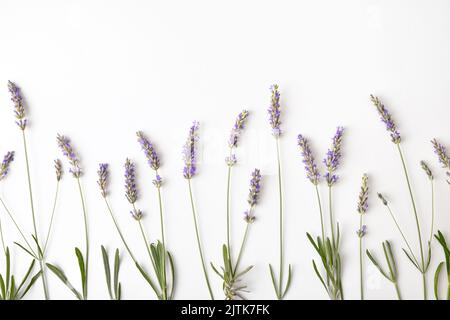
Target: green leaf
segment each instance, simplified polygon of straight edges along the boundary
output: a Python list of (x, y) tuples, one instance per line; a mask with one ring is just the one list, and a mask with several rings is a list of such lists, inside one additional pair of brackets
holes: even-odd
[(419, 265), (417, 265), (417, 264), (410, 255), (403, 247), (402, 249), (403, 251), (412, 264), (420, 271), (422, 272), (422, 271)]
[[(54, 265), (50, 264), (51, 263), (46, 263), (47, 267), (70, 289), (79, 300), (83, 300), (83, 296), (76, 290), (68, 280), (66, 276), (63, 271)], [(25, 291), (24, 295), (26, 293)]]
[(150, 277), (141, 266), (137, 263), (135, 263), (136, 267), (137, 267), (141, 274), (144, 278), (149, 284), (155, 293), (157, 295), (158, 299), (162, 297), (161, 296), (158, 291), (154, 283)]
[(16, 293), (15, 280), (14, 275), (11, 276), (10, 291), (9, 296), (10, 300), (15, 300)]
[(14, 242), (14, 244), (21, 248), (23, 250), (35, 259), (39, 259), (37, 257), (22, 245), (20, 243)]
[(79, 267), (80, 271), (82, 285), (83, 297), (85, 299), (87, 299), (87, 280), (85, 266), (84, 259), (82, 254), (79, 248), (75, 248), (75, 253), (77, 257)]
[(104, 268), (106, 281), (109, 295), (112, 300), (113, 298), (113, 296), (111, 286), (111, 275), (110, 270), (109, 259), (108, 254), (104, 246), (102, 244), (101, 249), (102, 255)]
[(385, 272), (374, 257), (372, 255), (369, 250), (366, 250), (366, 253), (369, 259), (375, 266), (380, 272), (384, 277), (391, 281), (393, 280), (385, 273)]
[(436, 300), (439, 300), (439, 278), (441, 270), (444, 264), (444, 262), (440, 262), (435, 272), (434, 279), (434, 292)]
[(0, 287), (2, 299), (6, 300), (7, 295), (5, 283), (2, 275), (0, 273)]
[(119, 251), (117, 248), (115, 252), (114, 269), (114, 286), (116, 298), (118, 300), (120, 300), (120, 296), (119, 291), (120, 284), (118, 278), (119, 278), (120, 262), (120, 256)]
[(224, 280), (224, 276), (219, 272), (213, 264), (211, 261), (210, 264), (214, 272), (223, 280)]
[(321, 253), (321, 249), (320, 251), (319, 246), (317, 246), (314, 240), (310, 234), (308, 233), (306, 233), (308, 239), (311, 243), (315, 249), (319, 254), (320, 255)]
[(41, 276), (42, 272), (40, 270), (30, 281), (30, 282), (24, 291), (20, 296), (20, 299), (22, 299), (28, 292), (35, 283), (40, 276)]
[(328, 289), (318, 269), (314, 260), (312, 260), (313, 268), (317, 276), (322, 284), (324, 288), (327, 292), (328, 294)]
[(6, 258), (6, 274), (5, 278), (6, 282), (6, 293), (8, 293), (10, 289), (9, 284), (10, 286), (10, 254), (8, 246), (6, 249), (6, 254), (5, 252)]
[(280, 293), (278, 292), (278, 288), (277, 288), (274, 272), (272, 267), (269, 263), (269, 268), (272, 281), (276, 294), (277, 297), (280, 298)]
[(36, 260), (32, 260), (32, 261), (29, 267), (27, 272), (23, 278), (17, 289), (18, 292), (20, 292), (20, 291), (27, 280), (32, 271), (34, 267), (35, 263)]
[(292, 269), (291, 265), (289, 265), (288, 270), (288, 277), (285, 289), (282, 295), (282, 298), (284, 298), (289, 289), (291, 284), (292, 274)]
[(32, 237), (38, 249), (39, 257), (41, 257), (42, 258), (44, 254), (35, 235), (32, 234)]
[(167, 251), (167, 256), (168, 256), (171, 273), (171, 288), (169, 298), (170, 296), (170, 300), (172, 300), (174, 295), (175, 282), (176, 280), (175, 269), (172, 255)]

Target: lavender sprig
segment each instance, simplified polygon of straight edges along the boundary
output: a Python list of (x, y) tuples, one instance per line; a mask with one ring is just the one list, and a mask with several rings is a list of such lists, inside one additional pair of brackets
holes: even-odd
[(277, 139), (281, 134), (282, 132), (280, 127), (282, 123), (280, 119), (281, 113), (279, 85), (275, 84), (270, 87), (271, 93), (271, 101), (270, 105), (268, 109), (269, 117), (269, 122), (272, 128), (272, 133)]
[(68, 171), (74, 176), (72, 177), (77, 178), (81, 177), (82, 173), (82, 169), (81, 169), (79, 160), (73, 149), (71, 144), (70, 139), (63, 135), (58, 134), (57, 137), (57, 143), (63, 154), (68, 160), (71, 166), (70, 170)]
[(25, 110), (23, 103), (23, 98), (21, 94), (19, 86), (18, 88), (15, 83), (11, 81), (8, 81), (8, 89), (11, 95), (11, 99), (14, 104), (14, 113), (17, 120), (16, 123), (19, 127), (21, 130), (25, 130), (27, 123), (28, 120), (26, 119)]
[(136, 134), (138, 138), (138, 141), (147, 158), (148, 163), (153, 170), (158, 170), (160, 166), (160, 159), (152, 143), (147, 139), (142, 131), (138, 131)]
[(356, 233), (359, 238), (359, 249), (360, 271), (360, 292), (361, 300), (364, 300), (364, 292), (363, 271), (363, 257), (362, 238), (366, 235), (367, 231), (367, 226), (363, 224), (363, 215), (367, 212), (368, 206), (369, 187), (368, 186), (368, 177), (365, 173), (362, 178), (362, 183), (357, 206), (357, 210), (360, 216), (359, 227)]
[(62, 177), (63, 173), (62, 163), (60, 159), (55, 159), (54, 162), (55, 172), (57, 181), (60, 181)]
[(230, 148), (234, 148), (237, 147), (240, 135), (241, 135), (243, 128), (244, 130), (245, 123), (249, 114), (248, 110), (243, 110), (242, 112), (238, 114), (237, 118), (231, 132), (228, 144)]
[(368, 178), (367, 174), (364, 174), (362, 179), (362, 183), (360, 192), (358, 200), (357, 209), (358, 213), (362, 215), (365, 214), (368, 208), (368, 197), (369, 193), (368, 182)]
[(136, 184), (135, 179), (136, 181), (135, 170), (135, 164), (128, 158), (127, 158), (124, 165), (125, 169), (125, 175), (124, 173), (125, 181), (125, 194), (127, 199), (130, 203), (131, 204), (135, 204), (136, 201), (138, 196)]
[(105, 198), (107, 196), (108, 192), (107, 188), (108, 184), (108, 174), (109, 176), (108, 169), (108, 164), (106, 163), (100, 163), (99, 166), (99, 168), (97, 172), (98, 174), (98, 180), (97, 182), (99, 187), (101, 191), (101, 195)]
[(194, 121), (189, 131), (188, 137), (182, 151), (183, 159), (184, 163), (183, 174), (184, 178), (189, 179), (195, 176), (197, 169), (197, 145), (199, 137), (198, 136), (199, 122)]
[[(440, 143), (435, 139), (434, 138), (431, 142), (433, 146), (435, 151), (434, 151), (438, 156), (439, 162), (442, 164), (443, 168), (447, 169), (447, 175), (450, 179), (450, 158), (447, 153), (445, 146)], [(447, 181), (450, 186), (450, 180), (447, 180)]]
[(434, 178), (433, 174), (431, 170), (425, 161), (421, 161), (420, 164), (422, 169), (423, 169), (429, 180), (434, 180)]
[(399, 144), (401, 141), (401, 136), (391, 115), (384, 105), (381, 102), (377, 96), (371, 95), (370, 97), (373, 104), (375, 105), (383, 123), (386, 125), (386, 129), (390, 132), (391, 139), (395, 144)]
[(319, 182), (320, 176), (317, 167), (315, 163), (315, 160), (310, 148), (309, 141), (303, 135), (299, 134), (298, 137), (298, 145), (300, 148), (301, 154), (303, 157), (303, 162), (305, 166), (307, 177), (310, 181), (312, 183), (317, 186)]
[(244, 214), (244, 220), (248, 223), (253, 223), (255, 219), (253, 212), (253, 210), (254, 206), (258, 203), (260, 192), (261, 187), (260, 186), (261, 177), (260, 170), (258, 169), (254, 169), (252, 173), (252, 178), (250, 182), (250, 186), (248, 200), (247, 200), (250, 207)]
[(324, 176), (326, 180), (329, 187), (330, 187), (336, 183), (339, 177), (334, 173), (337, 169), (341, 155), (341, 147), (343, 131), (344, 131), (343, 127), (338, 127), (332, 141), (332, 147), (327, 152), (326, 157), (323, 161), (328, 171)]
[(0, 181), (4, 179), (7, 175), (9, 171), (9, 168), (11, 163), (14, 159), (15, 152), (13, 151), (11, 151), (6, 153), (0, 167)]

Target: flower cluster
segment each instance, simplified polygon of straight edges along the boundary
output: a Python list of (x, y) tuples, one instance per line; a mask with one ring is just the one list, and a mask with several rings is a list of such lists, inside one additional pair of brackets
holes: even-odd
[(14, 155), (15, 155), (14, 151), (10, 151), (5, 155), (0, 167), (0, 181), (4, 179), (7, 175), (9, 171), (9, 167), (11, 163), (14, 159)]
[(399, 131), (398, 131), (395, 123), (392, 118), (391, 114), (389, 112), (381, 102), (377, 96), (371, 95), (370, 97), (373, 104), (375, 105), (383, 123), (386, 125), (386, 129), (390, 132), (391, 139), (395, 144), (399, 144), (401, 141), (401, 137)]
[(298, 136), (298, 145), (300, 148), (301, 154), (303, 158), (303, 162), (305, 166), (307, 177), (314, 185), (317, 185), (319, 182), (320, 175), (316, 166), (314, 157), (311, 151), (308, 140), (302, 135), (300, 133)]
[(160, 160), (156, 151), (152, 143), (147, 139), (142, 131), (138, 131), (136, 134), (138, 138), (138, 141), (140, 145), (146, 156), (148, 163), (153, 170), (158, 170), (160, 166)]
[(233, 148), (237, 147), (239, 138), (243, 129), (249, 113), (247, 110), (243, 110), (242, 112), (238, 114), (237, 118), (231, 132), (229, 140), (229, 148)]
[(269, 121), (272, 128), (272, 133), (275, 137), (279, 137), (280, 136), (282, 132), (280, 127), (281, 123), (280, 117), (281, 115), (280, 96), (279, 87), (276, 83), (270, 87), (271, 93), (271, 103), (268, 109), (269, 117)]
[(244, 219), (247, 223), (251, 223), (254, 222), (255, 218), (253, 213), (253, 209), (256, 204), (258, 203), (260, 191), (261, 187), (260, 186), (261, 177), (260, 170), (258, 169), (254, 169), (250, 183), (249, 194), (248, 199), (248, 203), (250, 207), (247, 211), (244, 212)]
[(54, 164), (56, 177), (57, 181), (60, 181), (62, 177), (63, 171), (62, 167), (62, 163), (60, 159), (56, 159), (55, 161), (54, 159)]
[(74, 151), (72, 147), (69, 139), (63, 135), (58, 134), (57, 137), (57, 143), (63, 154), (68, 159), (71, 166), (71, 167), (69, 171), (73, 176), (73, 177), (78, 178), (81, 176), (82, 172), (79, 162), (79, 160)]
[(23, 103), (23, 99), (20, 90), (20, 88), (16, 86), (16, 84), (10, 81), (8, 81), (8, 89), (11, 95), (11, 100), (13, 101), (14, 105), (14, 109), (15, 116), (17, 120), (16, 123), (20, 128), (21, 130), (25, 130), (27, 123), (27, 121), (25, 113), (25, 109)]
[(420, 164), (422, 168), (426, 174), (429, 179), (429, 180), (433, 180), (434, 178), (431, 170), (427, 164), (423, 161), (421, 161)]
[(125, 175), (124, 173), (125, 181), (125, 194), (128, 201), (132, 204), (134, 204), (137, 200), (138, 194), (135, 179), (136, 181), (135, 170), (135, 164), (128, 158), (127, 158), (124, 165), (125, 169)]
[(101, 191), (101, 195), (104, 197), (106, 197), (108, 193), (107, 191), (108, 173), (108, 164), (106, 163), (100, 163), (99, 166), (99, 168), (97, 172), (98, 176), (98, 180), (97, 182), (99, 186)]
[(368, 178), (367, 174), (364, 174), (362, 178), (362, 183), (357, 206), (357, 210), (359, 214), (365, 214), (368, 208), (368, 197), (369, 193), (368, 182)]
[(197, 152), (198, 135), (199, 123), (196, 121), (194, 121), (189, 131), (188, 137), (182, 151), (183, 159), (184, 163), (183, 174), (184, 178), (190, 179), (196, 174)]
[(440, 143), (435, 139), (434, 138), (431, 142), (434, 148), (435, 155), (436, 154), (437, 154), (439, 161), (442, 165), (445, 168), (450, 170), (450, 158), (447, 153), (445, 146)]
[(343, 131), (343, 127), (338, 127), (332, 141), (332, 148), (327, 151), (326, 157), (323, 161), (327, 169), (327, 173), (324, 176), (327, 182), (328, 186), (332, 187), (331, 186), (338, 181), (338, 176), (334, 173), (339, 165), (339, 161), (341, 157), (341, 146)]

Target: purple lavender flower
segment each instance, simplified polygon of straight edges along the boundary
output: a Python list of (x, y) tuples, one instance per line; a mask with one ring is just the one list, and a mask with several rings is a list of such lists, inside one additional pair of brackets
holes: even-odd
[(99, 166), (99, 168), (97, 172), (98, 176), (98, 180), (97, 182), (99, 186), (101, 191), (101, 195), (104, 197), (106, 197), (108, 193), (107, 191), (108, 175), (108, 164), (106, 163), (100, 163)]
[(152, 169), (157, 170), (159, 169), (160, 165), (160, 160), (152, 143), (147, 139), (142, 131), (138, 131), (136, 134), (138, 138), (138, 141), (147, 158), (148, 162), (148, 163)]
[(369, 193), (368, 182), (368, 178), (367, 174), (364, 174), (362, 178), (362, 183), (360, 192), (358, 200), (357, 210), (359, 214), (365, 214), (368, 208), (368, 197)]
[(189, 131), (188, 137), (182, 151), (183, 159), (185, 165), (183, 171), (183, 176), (187, 179), (191, 179), (196, 173), (196, 165), (197, 159), (196, 155), (197, 151), (198, 134), (199, 124), (197, 121), (194, 121)]
[(236, 121), (231, 132), (229, 142), (229, 148), (233, 148), (237, 147), (239, 138), (244, 127), (247, 118), (249, 114), (248, 110), (243, 110), (237, 117)]
[(259, 169), (255, 169), (252, 173), (252, 178), (250, 182), (250, 186), (249, 193), (248, 202), (251, 208), (257, 204), (259, 198), (260, 188), (261, 175)]
[(62, 177), (63, 171), (62, 167), (62, 163), (60, 159), (56, 159), (55, 161), (54, 159), (54, 164), (56, 176), (57, 181), (60, 181)]
[(334, 174), (339, 164), (339, 161), (341, 157), (341, 146), (343, 131), (343, 127), (338, 127), (332, 141), (332, 148), (327, 151), (326, 157), (323, 162), (327, 168), (328, 172), (324, 176), (327, 182), (330, 187), (335, 183), (336, 183), (339, 177)]
[(301, 152), (302, 157), (303, 155), (303, 162), (305, 166), (307, 177), (314, 185), (317, 185), (319, 182), (320, 175), (316, 166), (314, 157), (311, 151), (308, 140), (300, 134), (298, 136), (298, 147), (299, 145)]
[(450, 170), (450, 158), (447, 153), (445, 146), (440, 143), (435, 139), (434, 138), (431, 142), (434, 148), (434, 152), (438, 155), (439, 162), (442, 164), (443, 168), (446, 168)]
[(155, 180), (154, 178), (153, 183), (156, 188), (160, 188), (162, 185), (163, 181), (160, 175), (156, 175)]
[(281, 115), (280, 96), (279, 87), (276, 83), (270, 87), (271, 93), (271, 103), (268, 109), (269, 117), (269, 121), (272, 128), (272, 133), (275, 137), (279, 137), (280, 136), (282, 132), (280, 127), (281, 123), (280, 117)]
[(11, 95), (11, 99), (13, 102), (15, 111), (14, 111), (16, 119), (17, 119), (16, 123), (20, 128), (21, 130), (25, 130), (27, 124), (27, 120), (25, 114), (25, 109), (23, 103), (23, 99), (20, 90), (20, 88), (16, 86), (16, 84), (10, 81), (8, 81), (8, 89)]
[(137, 200), (138, 194), (135, 179), (136, 181), (135, 170), (135, 165), (131, 160), (127, 158), (124, 166), (125, 168), (125, 191), (126, 197), (131, 204), (134, 204)]
[(63, 155), (68, 159), (71, 166), (70, 170), (68, 171), (74, 176), (72, 177), (78, 178), (81, 176), (82, 172), (79, 162), (79, 160), (74, 151), (72, 147), (69, 139), (63, 135), (58, 134), (57, 137), (57, 141), (58, 145), (62, 151)]
[(373, 95), (370, 96), (371, 100), (377, 109), (379, 114), (380, 114), (382, 122), (386, 124), (386, 128), (390, 133), (391, 139), (395, 144), (399, 144), (401, 142), (401, 138), (400, 134), (397, 129), (396, 125), (390, 113), (389, 112), (381, 102), (378, 97), (377, 97)]
[(232, 167), (230, 166), (234, 166), (237, 162), (237, 159), (235, 154), (231, 154), (231, 155), (226, 157), (225, 159), (226, 165)]
[(365, 225), (363, 225), (361, 229), (358, 229), (356, 233), (357, 233), (358, 237), (360, 238), (364, 237), (367, 233), (367, 226)]
[(4, 179), (7, 175), (9, 171), (9, 167), (11, 163), (14, 159), (14, 155), (15, 155), (14, 151), (10, 151), (5, 155), (0, 167), (0, 181)]

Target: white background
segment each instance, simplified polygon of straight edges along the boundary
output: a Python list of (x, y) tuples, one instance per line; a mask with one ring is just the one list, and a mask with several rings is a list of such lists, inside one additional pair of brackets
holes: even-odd
[[(335, 190), (335, 214), (342, 227), (343, 282), (346, 299), (359, 299), (356, 204), (362, 173), (370, 174), (371, 199), (366, 221), (368, 228), (366, 247), (375, 250), (381, 260), (381, 241), (392, 239), (399, 268), (400, 286), (406, 299), (421, 299), (421, 277), (401, 252), (401, 239), (391, 220), (375, 195), (375, 191), (385, 192), (417, 253), (417, 235), (406, 187), (396, 150), (369, 100), (370, 92), (379, 95), (390, 109), (399, 126), (426, 239), (430, 225), (430, 187), (418, 164), (424, 158), (436, 174), (436, 226), (448, 233), (450, 229), (448, 187), (429, 142), (435, 136), (449, 147), (450, 54), (450, 1), (444, 1), (133, 1), (48, 1), (0, 0), (0, 151), (16, 150), (16, 160), (7, 179), (1, 182), (0, 193), (30, 234), (31, 228), (24, 157), (19, 129), (14, 125), (13, 108), (7, 89), (7, 79), (13, 80), (22, 87), (30, 123), (28, 132), (33, 185), (41, 235), (47, 228), (55, 185), (53, 159), (61, 156), (55, 141), (57, 132), (70, 136), (86, 173), (82, 180), (86, 196), (92, 245), (89, 298), (107, 299), (100, 248), (103, 243), (112, 251), (117, 246), (123, 250), (96, 185), (98, 162), (109, 162), (111, 167), (111, 202), (120, 223), (141, 261), (149, 265), (135, 222), (131, 219), (123, 187), (123, 164), (126, 156), (136, 161), (141, 198), (137, 204), (145, 213), (144, 223), (154, 241), (160, 234), (155, 190), (151, 184), (152, 174), (136, 141), (135, 131), (143, 130), (154, 142), (162, 158), (162, 174), (166, 182), (163, 191), (168, 246), (174, 255), (178, 274), (176, 299), (208, 299), (197, 251), (186, 183), (182, 176), (181, 148), (192, 120), (201, 121), (201, 163), (194, 184), (206, 260), (220, 263), (221, 245), (225, 239), (225, 194), (226, 168), (224, 161), (229, 131), (238, 112), (245, 107), (252, 113), (238, 150), (239, 162), (233, 173), (233, 245), (237, 247), (245, 225), (242, 221), (251, 169), (258, 166), (263, 172), (263, 190), (255, 224), (251, 230), (243, 263), (256, 265), (246, 279), (251, 299), (270, 299), (275, 298), (268, 271), (268, 263), (273, 263), (278, 271), (278, 220), (274, 141), (270, 133), (266, 111), (270, 99), (269, 85), (280, 84), (284, 135), (281, 140), (284, 177), (286, 224), (286, 263), (293, 263), (294, 277), (287, 299), (320, 299), (327, 298), (311, 267), (311, 258), (317, 258), (305, 236), (306, 231), (319, 233), (319, 219), (312, 185), (307, 181), (296, 143), (297, 133), (310, 137), (318, 161), (322, 160), (337, 125), (345, 125), (341, 179)], [(74, 179), (66, 174), (62, 182), (48, 260), (63, 267), (71, 280), (79, 288), (79, 276), (73, 247), (84, 245), (80, 203)], [(125, 255), (121, 275), (124, 299), (155, 299), (154, 295)], [(366, 262), (367, 299), (395, 298), (394, 288)], [(0, 215), (6, 227), (6, 236), (16, 262), (14, 272), (21, 274), (30, 260), (11, 242), (20, 239), (2, 209)], [(49, 272), (51, 298), (72, 299), (72, 294)], [(443, 254), (435, 241), (428, 286), (432, 296), (432, 275)], [(222, 297), (220, 280), (209, 270), (216, 297)], [(38, 299), (44, 296), (39, 282), (28, 297)]]

